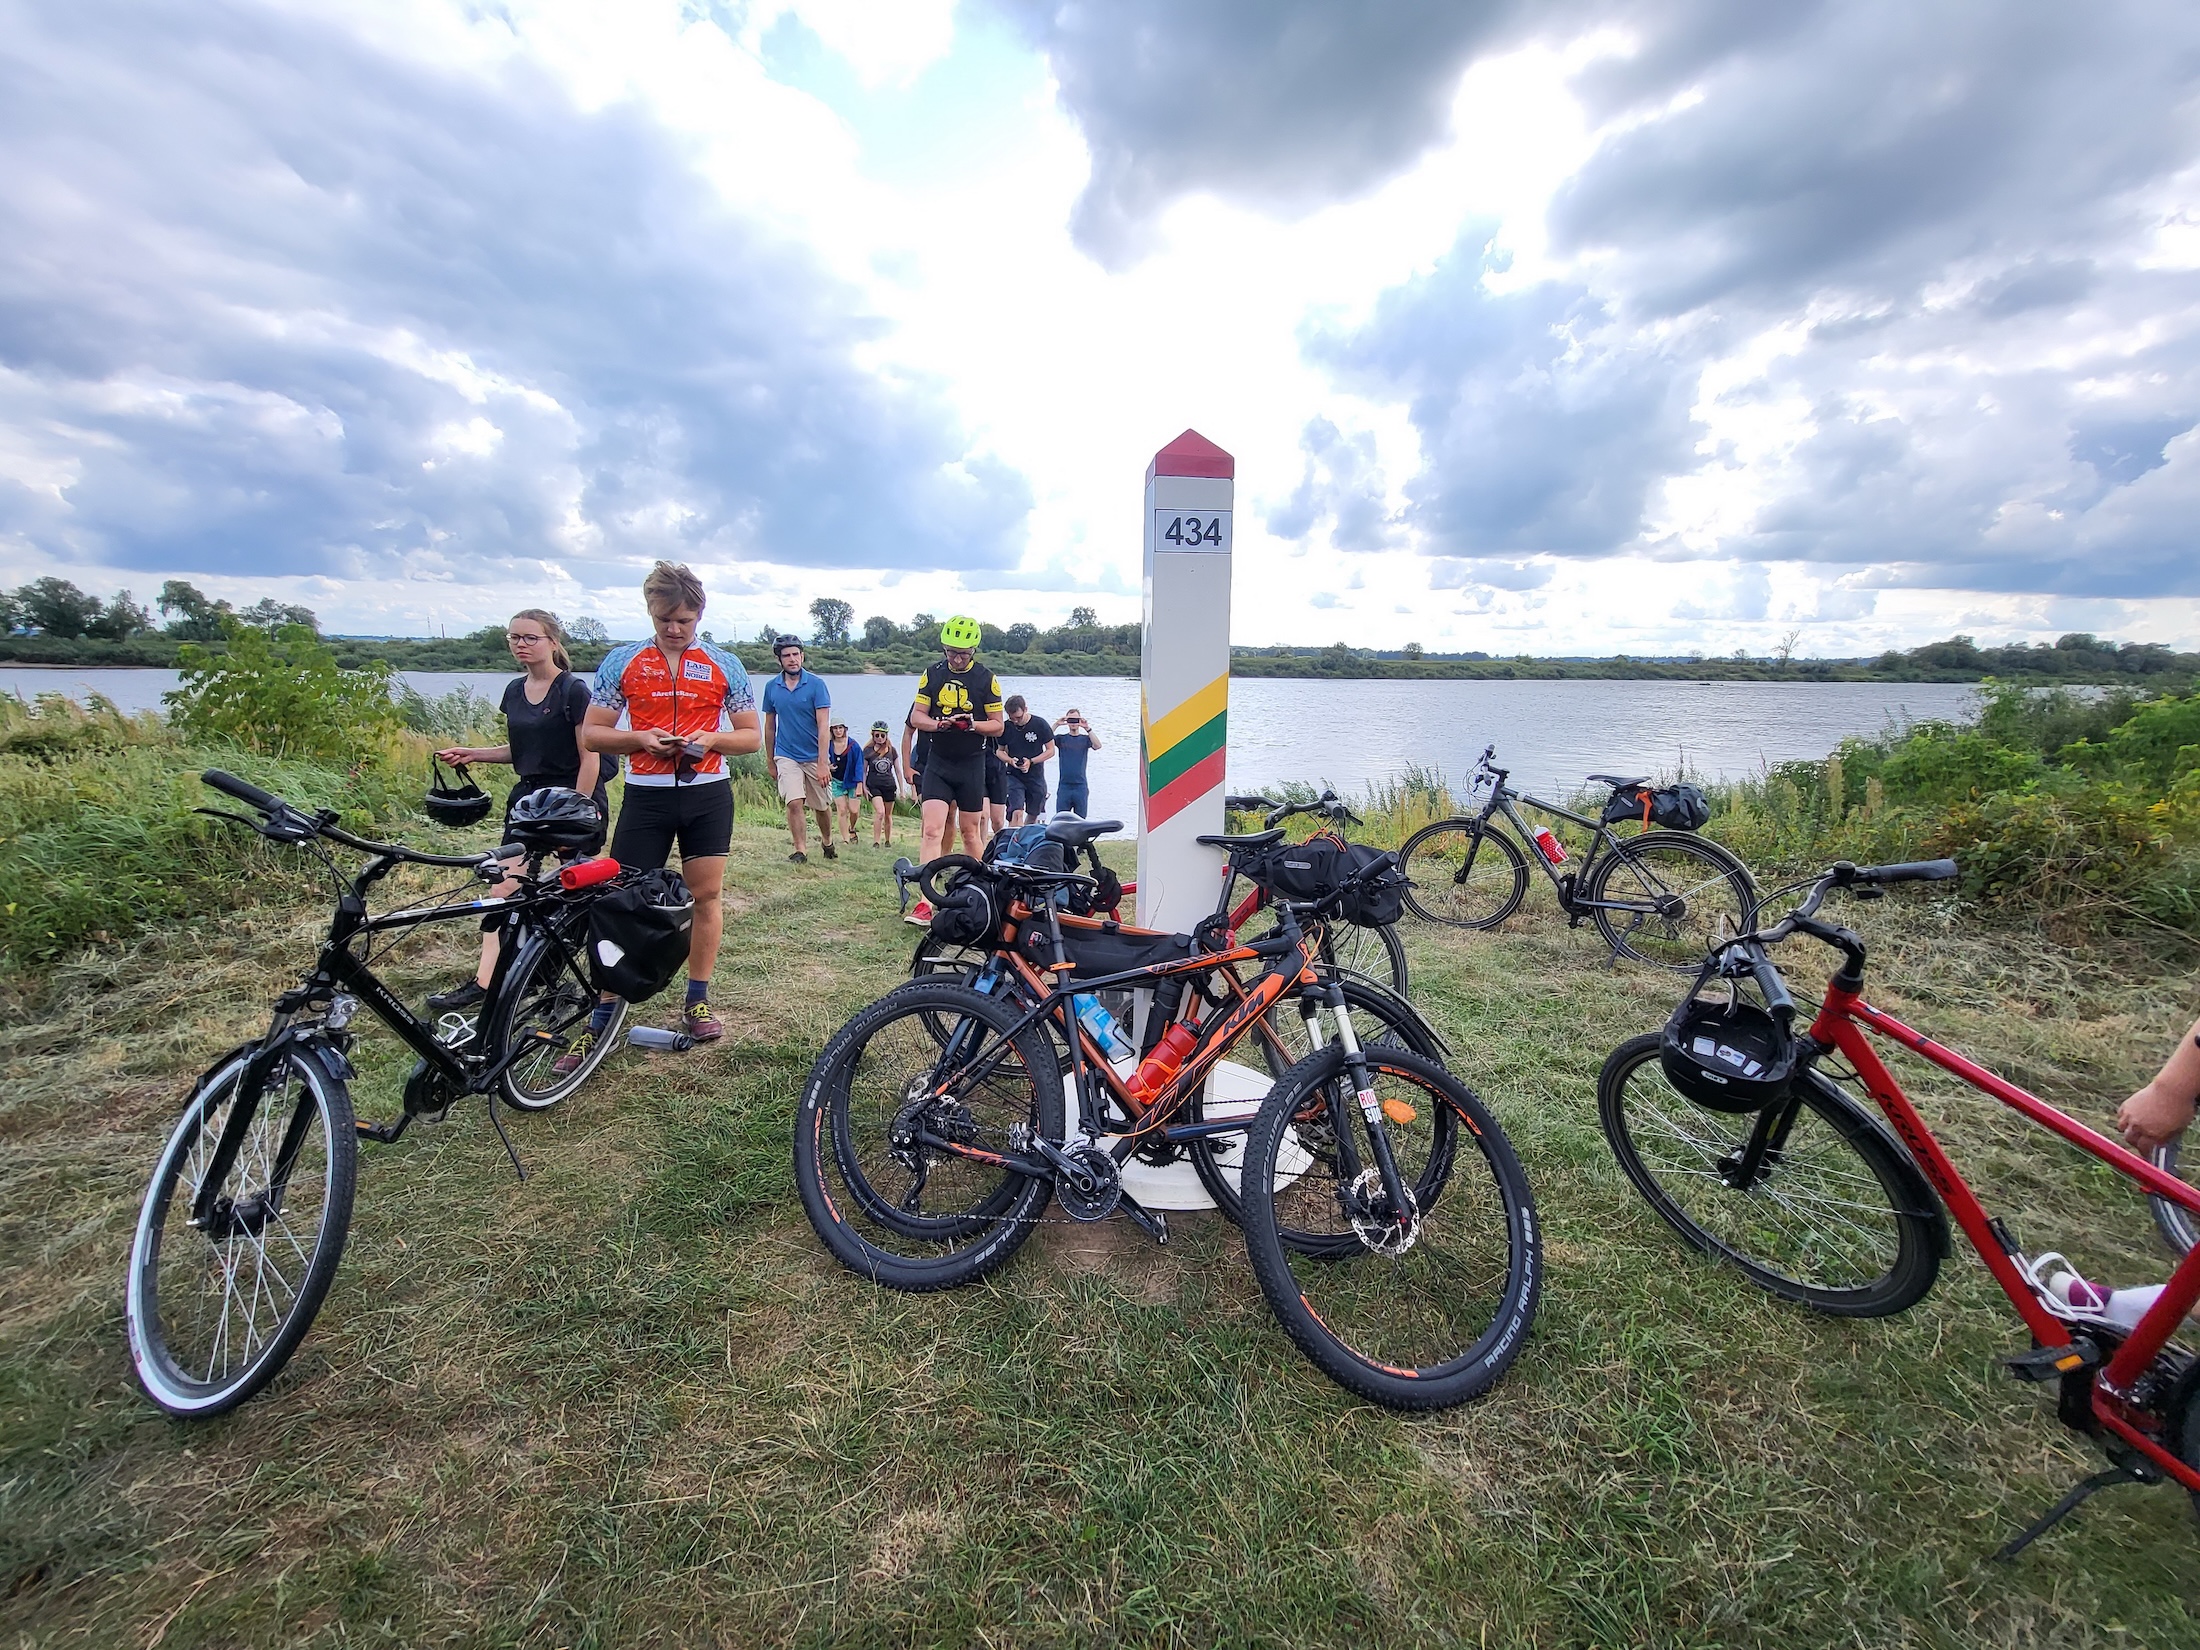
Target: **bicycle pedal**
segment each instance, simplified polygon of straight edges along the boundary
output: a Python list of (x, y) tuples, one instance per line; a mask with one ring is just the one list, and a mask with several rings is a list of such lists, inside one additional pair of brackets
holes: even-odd
[(2037, 1383), (2055, 1381), (2081, 1370), (2099, 1366), (2103, 1360), (2102, 1348), (2091, 1341), (2079, 1340), (2063, 1345), (2036, 1347), (2026, 1352), (2003, 1357), (1997, 1361), (2016, 1379)]

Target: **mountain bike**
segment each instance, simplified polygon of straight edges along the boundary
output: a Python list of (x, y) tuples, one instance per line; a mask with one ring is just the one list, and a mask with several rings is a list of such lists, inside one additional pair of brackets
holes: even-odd
[[(1531, 861), (1551, 883), (1571, 927), (1588, 918), (1616, 955), (1682, 971), (1694, 970), (1716, 936), (1749, 928), (1758, 903), (1751, 874), (1730, 852), (1692, 832), (1657, 829), (1622, 837), (1605, 818), (1587, 816), (1511, 788), (1491, 746), (1484, 749), (1470, 781), (1469, 800), (1486, 789), (1488, 797), (1478, 812), (1437, 821), (1412, 834), (1399, 852), (1409, 881), (1406, 907), (1427, 921), (1470, 929), (1495, 929), (1517, 910), (1527, 894)], [(1530, 825), (1522, 806), (1588, 831), (1591, 845), (1579, 867), (1549, 827)], [(1648, 784), (1646, 776), (1587, 775), (1616, 793)]]
[[(1405, 998), (1318, 955), (1304, 980), (1282, 994), (1244, 1039), (1264, 1067), (1224, 1065), (1209, 1086), (1187, 1100), (1188, 1122), (1237, 1121), (1237, 1132), (1213, 1132), (1180, 1140), (1148, 1135), (1133, 1155), (1156, 1166), (1189, 1160), (1215, 1207), (1234, 1224), (1242, 1222), (1237, 1170), (1258, 1098), (1295, 1065), (1332, 1039), (1324, 1017), (1327, 980), (1335, 978), (1366, 1046), (1410, 1052), (1441, 1062), (1449, 1052), (1441, 1036)], [(1033, 885), (1026, 899), (1053, 903), (1062, 940), (1070, 949), (1077, 979), (1132, 957), (1172, 960), (1198, 949), (1221, 952), (1236, 944), (1236, 930), (1218, 908), (1194, 936), (1125, 927), (1082, 900), (1066, 901), (1060, 886)], [(952, 950), (961, 966), (918, 978), (945, 978), (1026, 1006), (1040, 1000), (1047, 984), (1043, 933), (1026, 919), (1022, 926)], [(1145, 1026), (1136, 1054), (1149, 1054), (1179, 1002), (1164, 979), (1078, 989), (1072, 1004), (1081, 1011), (1089, 999), (1126, 1027)], [(917, 869), (904, 858), (894, 868), (906, 904), (909, 884), (920, 884), (937, 911), (950, 896), (948, 880), (978, 864), (953, 855)], [(1117, 822), (1061, 818), (1045, 828), (1073, 857), (1100, 836), (1120, 828)], [(1099, 1097), (1105, 1138), (1125, 1132), (1133, 1123), (1104, 1091)], [(946, 1047), (957, 1022), (952, 1014), (927, 1009), (922, 1020), (940, 1046)], [(1057, 1066), (1065, 1076), (1075, 1070), (1069, 1045), (1056, 1042)], [(1246, 984), (1239, 964), (1228, 965), (1242, 991)]]
[[(587, 906), (611, 887), (617, 864), (599, 859), (545, 872), (545, 855), (519, 842), (493, 852), (439, 856), (345, 832), (332, 812), (307, 813), (223, 770), (207, 770), (202, 781), (253, 810), (258, 818), (219, 809), (200, 810), (313, 854), (330, 873), (337, 894), (332, 922), (311, 971), (276, 999), (266, 1033), (223, 1054), (200, 1077), (152, 1172), (135, 1232), (124, 1298), (130, 1351), (138, 1380), (154, 1403), (176, 1416), (215, 1416), (245, 1401), (276, 1376), (308, 1332), (340, 1263), (353, 1207), (358, 1140), (394, 1143), (415, 1119), (439, 1121), (462, 1095), (481, 1095), (516, 1170), (521, 1166), (494, 1108), (498, 1099), (530, 1112), (556, 1105), (590, 1077), (616, 1039), (617, 1019), (570, 1073), (553, 1069), (597, 1004), (585, 958)], [(437, 922), (472, 921), (502, 912), (505, 923), (489, 990), (477, 1016), (447, 1015), (434, 1026), (417, 1017), (371, 968), (376, 944)], [(417, 1055), (397, 1118), (381, 1125), (355, 1121), (350, 1096), (352, 1023), (363, 1005)], [(401, 864), (463, 871), (469, 884), (521, 883), (506, 897), (448, 897), (370, 917), (368, 891)], [(347, 879), (323, 843), (369, 855), (365, 866)]]
[[(1852, 931), (1816, 920), (1823, 899), (1835, 888), (1876, 899), (1888, 884), (1953, 878), (1952, 860), (1860, 868), (1843, 862), (1810, 880), (1808, 896), (1779, 922), (1719, 943), (1707, 967), (1732, 988), (1752, 979), (1777, 1023), (1791, 1024), (1796, 1009), (1767, 948), (1799, 932), (1839, 952), (1843, 959), (1807, 1032), (1786, 1095), (1751, 1113), (1711, 1109), (1680, 1094), (1664, 1076), (1660, 1033), (1634, 1038), (1613, 1051), (1599, 1079), (1599, 1119), (1624, 1172), (1656, 1213), (1693, 1246), (1733, 1266), (1766, 1291), (1834, 1315), (1869, 1318), (1903, 1311), (1929, 1292), (1948, 1247), (1950, 1215), (2015, 1308), (2033, 1344), (2002, 1361), (2017, 1379), (2057, 1385), (2059, 1421), (2101, 1446), (2112, 1465), (2087, 1479), (2000, 1551), (2010, 1559), (2094, 1492), (2113, 1483), (2176, 1481), (2200, 1503), (2200, 1359), (2171, 1340), (2200, 1295), (2200, 1253), (2185, 1256), (2154, 1305), (2129, 1332), (2057, 1302), (2004, 1219), (1990, 1216), (1864, 1034), (1877, 1032), (2191, 1214), (2200, 1215), (2200, 1192), (2073, 1118), (1863, 1001), (1866, 944)], [(1884, 1115), (1892, 1134), (1821, 1068), (1838, 1054)]]
[[(1014, 891), (1002, 930), (1029, 1001), (950, 982), (912, 982), (855, 1015), (814, 1064), (798, 1110), (793, 1151), (804, 1212), (836, 1260), (871, 1281), (912, 1293), (949, 1288), (990, 1275), (1024, 1243), (1051, 1198), (1070, 1221), (1098, 1221), (1120, 1211), (1163, 1244), (1167, 1220), (1124, 1193), (1121, 1168), (1146, 1141), (1193, 1142), (1245, 1130), (1243, 1119), (1204, 1120), (1195, 1103), (1209, 1077), (1288, 991), (1313, 981), (1336, 1033), (1272, 1088), (1254, 1122), (1238, 1177), (1246, 1238), (1267, 1302), (1294, 1342), (1339, 1384), (1389, 1406), (1416, 1410), (1459, 1403), (1489, 1388), (1519, 1352), (1540, 1291), (1540, 1243), (1527, 1182), (1497, 1122), (1473, 1092), (1430, 1058), (1360, 1044), (1344, 981), (1316, 970), (1321, 924), (1350, 888), (1321, 901), (1278, 903), (1276, 935), (1212, 948), (1151, 936), (1110, 967), (1089, 935), (1081, 963), (1052, 894), (1087, 880), (1077, 873), (997, 867)], [(1133, 1072), (1116, 1070), (1076, 1015), (1076, 997), (1113, 988), (1153, 990), (1168, 1023)], [(1071, 1050), (1074, 1125), (1042, 1025)], [(935, 861), (920, 873), (935, 904), (947, 866)], [(924, 1021), (929, 1015), (948, 1023), (944, 1047)]]
[[(1304, 803), (1278, 802), (1260, 795), (1226, 797), (1229, 811), (1263, 813), (1263, 832), (1201, 837), (1202, 842), (1223, 848), (1227, 864), (1214, 914), (1225, 917), (1232, 933), (1250, 923), (1268, 904), (1272, 895), (1261, 878), (1261, 862), (1269, 848), (1285, 839), (1282, 823), (1295, 816), (1318, 813), (1333, 826), (1364, 823), (1329, 789)], [(1325, 926), (1323, 961), (1370, 980), (1403, 997), (1408, 991), (1409, 972), (1405, 951), (1394, 924), (1364, 926), (1338, 921)], [(911, 960), (910, 977), (969, 977), (984, 959), (972, 948), (951, 944), (927, 933), (919, 939)], [(1136, 893), (1136, 883), (1104, 882), (1095, 909), (1119, 917), (1122, 898)], [(1101, 863), (1089, 837), (1084, 840), (1089, 874), (1099, 879)], [(1120, 821), (1096, 821), (1094, 837), (1122, 830)], [(1233, 907), (1231, 898), (1241, 877), (1250, 885)]]

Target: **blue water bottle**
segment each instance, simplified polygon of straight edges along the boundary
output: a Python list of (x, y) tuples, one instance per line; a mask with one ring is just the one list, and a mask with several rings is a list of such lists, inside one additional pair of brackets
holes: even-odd
[(1113, 1065), (1130, 1059), (1135, 1052), (1133, 1043), (1123, 1027), (1094, 994), (1079, 994), (1073, 999), (1078, 1020), (1098, 1045), (1108, 1062)]

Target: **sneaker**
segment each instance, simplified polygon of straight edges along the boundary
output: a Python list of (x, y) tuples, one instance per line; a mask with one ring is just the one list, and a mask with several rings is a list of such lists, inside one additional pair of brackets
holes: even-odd
[(589, 1029), (583, 1029), (564, 1053), (553, 1063), (552, 1070), (558, 1076), (569, 1076), (578, 1071), (586, 1061), (598, 1038), (598, 1033)]
[(718, 1040), (724, 1035), (725, 1027), (713, 1014), (707, 1001), (689, 1004), (683, 1012), (682, 1028), (690, 1038), (699, 1043)]
[(792, 852), (787, 856), (790, 862), (798, 864), (807, 864), (807, 856), (805, 852), (798, 850)]
[(828, 860), (838, 859), (834, 843), (829, 840), (822, 844), (823, 855)]
[(431, 1011), (440, 1014), (473, 1008), (486, 999), (487, 991), (474, 979), (468, 978), (462, 984), (428, 996), (425, 1003)]
[(933, 917), (933, 909), (928, 900), (919, 899), (916, 903), (906, 914), (904, 920), (914, 925), (928, 926)]

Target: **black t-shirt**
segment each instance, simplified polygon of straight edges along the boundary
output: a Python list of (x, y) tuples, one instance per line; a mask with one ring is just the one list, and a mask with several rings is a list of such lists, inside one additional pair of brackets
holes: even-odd
[(1020, 727), (1012, 718), (1006, 723), (1000, 742), (1003, 754), (1016, 761), (1027, 761), (1037, 757), (1050, 741), (1050, 725), (1033, 713)]
[[(499, 708), (506, 721), (513, 768), (521, 781), (532, 788), (547, 785), (573, 787), (578, 781), (582, 756), (575, 733), (585, 718), (591, 700), (590, 684), (581, 676), (567, 671), (559, 676), (538, 706), (527, 701), (525, 676), (512, 679), (506, 687)], [(601, 801), (608, 778), (600, 766), (597, 794)]]
[(867, 784), (875, 794), (899, 788), (899, 754), (890, 747), (882, 750), (866, 744), (864, 751)]
[[(921, 680), (914, 699), (915, 707), (941, 719), (964, 713), (981, 722), (1001, 715), (1002, 697), (998, 681), (988, 667), (974, 661), (966, 671), (952, 672), (944, 659), (932, 664)], [(931, 750), (943, 761), (961, 763), (983, 756), (986, 736), (950, 727), (933, 732)]]

